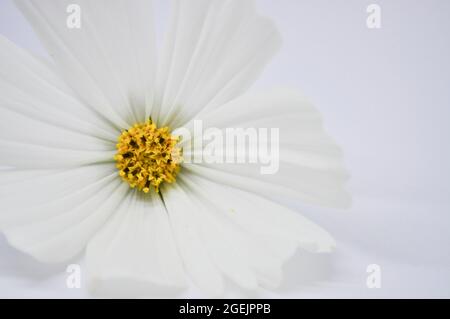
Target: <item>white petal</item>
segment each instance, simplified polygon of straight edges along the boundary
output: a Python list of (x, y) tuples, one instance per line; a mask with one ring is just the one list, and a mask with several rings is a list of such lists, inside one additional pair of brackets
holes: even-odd
[(186, 285), (182, 263), (177, 251), (165, 208), (160, 198), (155, 194), (142, 195), (131, 191), (127, 201), (123, 203), (115, 215), (88, 245), (87, 254), (87, 261), (89, 276), (89, 285), (92, 292), (118, 296), (160, 296), (169, 293), (177, 292)]
[(22, 169), (48, 169), (71, 168), (94, 163), (108, 162), (112, 162), (115, 151), (82, 151), (29, 144), (29, 143), (0, 140), (0, 148), (2, 151), (0, 157), (0, 165), (14, 167)]
[[(24, 50), (18, 47), (0, 35), (0, 108), (49, 125), (63, 127), (70, 131), (88, 135), (100, 139), (115, 142), (117, 137), (117, 129), (101, 116), (76, 99), (71, 91), (59, 77), (51, 65), (36, 58)], [(21, 129), (20, 123), (13, 123)], [(39, 135), (34, 130), (30, 134)]]
[(268, 61), (280, 46), (280, 37), (276, 29), (271, 21), (258, 15), (251, 0), (175, 0), (170, 27), (166, 40), (158, 75), (158, 103), (160, 110), (155, 109), (152, 115), (154, 119), (159, 119), (160, 124), (167, 124), (173, 127), (181, 126), (203, 109), (212, 109), (242, 94), (257, 78)]
[[(203, 245), (216, 268), (238, 284), (247, 289), (257, 289), (257, 278), (248, 266), (248, 257), (247, 252), (242, 250), (242, 238), (235, 228), (228, 228), (226, 222), (218, 217), (216, 212), (217, 208), (204, 205), (203, 201), (199, 200), (185, 182), (181, 184), (181, 181), (177, 181), (181, 187), (177, 190), (178, 195), (182, 192), (189, 195), (189, 200), (185, 197), (183, 206), (185, 210), (181, 212), (176, 208), (173, 207), (168, 199), (169, 216), (174, 216), (174, 222), (178, 213), (185, 214), (190, 217), (191, 228), (197, 231), (202, 241)], [(190, 273), (194, 272), (194, 266), (197, 270), (202, 266), (193, 264)], [(193, 208), (189, 211), (189, 205)], [(168, 190), (169, 193), (173, 190)]]
[(18, 183), (34, 178), (41, 176), (45, 176), (55, 172), (55, 170), (19, 170), (8, 168), (0, 168), (0, 195), (4, 191), (3, 187), (10, 185), (14, 183)]
[[(173, 186), (164, 191), (164, 197), (173, 227), (178, 230), (186, 228), (184, 232), (189, 234), (178, 238), (178, 246), (188, 271), (195, 283), (208, 293), (220, 294), (222, 287), (220, 281), (212, 281), (213, 278), (219, 278), (217, 272), (221, 273), (243, 288), (253, 290), (263, 287), (274, 288), (281, 282), (283, 265), (294, 253), (298, 247), (316, 252), (329, 252), (334, 246), (334, 241), (325, 231), (294, 212), (257, 196), (211, 182), (185, 173)], [(193, 256), (192, 252), (202, 252), (203, 257)], [(188, 220), (180, 223), (181, 216)], [(185, 227), (175, 227), (178, 222)], [(205, 269), (205, 258), (209, 268)], [(195, 241), (188, 238), (198, 238)]]
[(122, 0), (111, 1), (105, 0), (80, 0), (75, 2), (81, 9), (81, 29), (72, 29), (67, 27), (66, 22), (70, 14), (67, 10), (74, 1), (68, 0), (16, 0), (17, 4), (33, 26), (66, 80), (85, 102), (120, 128), (127, 128), (138, 120), (143, 121), (146, 115), (150, 113), (153, 102), (153, 79), (155, 75), (155, 52), (151, 1), (141, 0), (126, 1)]
[(224, 289), (224, 283), (221, 273), (209, 254), (207, 244), (209, 238), (201, 236), (200, 226), (198, 222), (197, 212), (200, 208), (190, 197), (177, 182), (169, 187), (169, 189), (163, 188), (162, 192), (165, 205), (166, 205), (171, 226), (173, 230), (178, 250), (182, 258), (186, 272), (188, 273), (194, 283), (207, 294), (213, 296), (217, 296), (223, 293)]
[(0, 104), (0, 116), (2, 123), (0, 127), (0, 140), (11, 142), (18, 142), (24, 144), (39, 145), (51, 148), (56, 148), (69, 150), (90, 151), (97, 151), (110, 152), (115, 149), (115, 144), (111, 141), (106, 141), (90, 135), (71, 130), (64, 125), (66, 124), (62, 121), (58, 124), (50, 124), (17, 112), (18, 111), (3, 108), (4, 104)]
[[(102, 166), (88, 167), (60, 173), (52, 173), (46, 176), (31, 176), (30, 179), (2, 186), (1, 190), (2, 200), (6, 205), (5, 210), (0, 216), (1, 226), (9, 242), (15, 247), (44, 262), (63, 262), (75, 256), (82, 251), (91, 237), (98, 231), (120, 203), (130, 188), (118, 178), (116, 172), (111, 173), (111, 164)], [(22, 197), (28, 198), (22, 202), (17, 201)]]
[(247, 231), (261, 235), (268, 235), (294, 241), (302, 248), (314, 252), (329, 252), (334, 249), (335, 244), (334, 241), (328, 233), (302, 216), (285, 207), (256, 195), (230, 187), (221, 185), (218, 183), (212, 182), (204, 178), (186, 174), (183, 178), (184, 182), (189, 184), (189, 187), (202, 197), (203, 200), (208, 200), (223, 211), (226, 217), (231, 219)]
[[(350, 202), (350, 198), (344, 188), (348, 175), (343, 164), (341, 152), (334, 142), (324, 131), (320, 114), (310, 103), (297, 93), (289, 90), (277, 90), (256, 95), (247, 95), (237, 99), (211, 112), (205, 112), (199, 117), (203, 122), (204, 131), (208, 128), (220, 128), (226, 137), (225, 128), (252, 128), (279, 129), (279, 170), (274, 170), (274, 174), (262, 174), (261, 168), (270, 164), (240, 164), (236, 163), (226, 164), (185, 164), (185, 169), (211, 180), (233, 186), (265, 196), (297, 197), (308, 203), (339, 207), (347, 207)], [(185, 148), (184, 153), (187, 158), (198, 151), (198, 149)], [(186, 127), (194, 132), (192, 122)], [(189, 144), (187, 139), (185, 146)], [(276, 157), (272, 158), (276, 162)]]
[(21, 168), (44, 168), (55, 169), (65, 167), (71, 167), (98, 162), (111, 161), (114, 154), (116, 134), (112, 126), (107, 124), (104, 120), (68, 94), (64, 85), (46, 65), (14, 45), (4, 38), (0, 36), (0, 147), (2, 151), (0, 155), (0, 165)]
[[(60, 213), (60, 211), (74, 206), (80, 204), (88, 198), (92, 196), (92, 189), (97, 189), (118, 174), (113, 164), (99, 164), (65, 170), (5, 170), (0, 171), (0, 175), (2, 182), (0, 185), (0, 197), (3, 207), (0, 216), (0, 224), (1, 228), (17, 226), (42, 220), (47, 216), (51, 217)], [(51, 205), (60, 205), (61, 209), (52, 210)]]

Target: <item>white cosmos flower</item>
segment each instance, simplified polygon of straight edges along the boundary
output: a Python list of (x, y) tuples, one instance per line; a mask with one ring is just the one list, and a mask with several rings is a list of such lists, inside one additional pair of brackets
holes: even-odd
[[(243, 95), (279, 47), (280, 37), (272, 22), (258, 15), (251, 0), (175, 0), (164, 47), (157, 59), (154, 31), (154, 17), (150, 0), (76, 0), (81, 9), (81, 29), (66, 27), (67, 7), (73, 0), (20, 0), (16, 2), (29, 21), (54, 61), (44, 62), (0, 36), (0, 165), (8, 168), (1, 171), (0, 188), (1, 203), (0, 228), (13, 246), (45, 263), (69, 262), (85, 250), (89, 288), (96, 291), (142, 294), (177, 292), (191, 281), (209, 295), (218, 296), (223, 292), (225, 280), (229, 279), (245, 289), (272, 288), (280, 284), (283, 263), (299, 248), (317, 252), (328, 252), (336, 245), (328, 233), (293, 211), (272, 202), (268, 198), (296, 198), (307, 203), (341, 207), (348, 205), (350, 200), (343, 187), (347, 175), (343, 167), (339, 149), (323, 130), (320, 115), (304, 98), (291, 90), (275, 90), (256, 95)], [(147, 194), (131, 187), (119, 177), (115, 159), (118, 136), (137, 123), (143, 123), (150, 117), (160, 127), (192, 127), (193, 120), (203, 120), (208, 126), (223, 129), (233, 127), (280, 128), (280, 168), (278, 174), (262, 175), (258, 165), (183, 163), (174, 183), (162, 182), (159, 194), (151, 190)]]

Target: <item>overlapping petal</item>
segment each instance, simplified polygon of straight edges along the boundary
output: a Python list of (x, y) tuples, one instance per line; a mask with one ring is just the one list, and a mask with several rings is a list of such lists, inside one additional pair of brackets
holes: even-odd
[(113, 1), (103, 0), (81, 0), (76, 2), (79, 7), (81, 15), (81, 28), (69, 28), (66, 23), (69, 16), (67, 9), (75, 2), (70, 0), (16, 0), (17, 4), (32, 25), (55, 62), (59, 71), (70, 86), (87, 105), (104, 116), (118, 128), (125, 129), (148, 116), (153, 105), (154, 81), (156, 70), (156, 54), (153, 25), (153, 12), (150, 0), (117, 0)]
[(235, 98), (245, 92), (256, 80), (281, 44), (280, 36), (272, 21), (259, 15), (252, 0), (174, 0), (170, 27), (167, 34), (158, 72), (158, 94), (156, 108), (152, 114), (154, 119), (158, 119), (161, 125), (168, 125), (172, 128), (182, 126), (202, 110), (215, 108)]
[[(336, 144), (325, 132), (321, 115), (308, 101), (297, 92), (286, 89), (279, 89), (257, 94), (250, 94), (234, 100), (210, 112), (204, 112), (198, 116), (204, 129), (199, 136), (193, 135), (191, 140), (184, 140), (185, 156), (192, 160), (185, 165), (185, 169), (205, 178), (259, 194), (265, 197), (297, 197), (308, 203), (338, 207), (347, 207), (350, 203), (350, 197), (344, 188), (348, 177), (342, 158), (342, 152)], [(236, 161), (229, 163), (223, 158), (223, 163), (195, 163), (194, 156), (203, 150), (197, 145), (204, 146), (206, 142), (202, 144), (193, 144), (193, 140), (204, 137), (204, 132), (209, 128), (216, 128), (221, 130), (222, 136), (226, 139), (226, 129), (240, 128), (247, 129), (267, 129), (267, 136), (258, 136), (258, 146), (267, 144), (267, 149), (276, 146), (273, 150), (273, 162), (279, 162), (279, 167), (275, 167), (273, 172), (262, 174), (261, 168), (272, 163), (261, 163), (261, 159), (256, 163), (245, 163), (241, 164)], [(279, 129), (279, 141), (272, 142), (268, 137), (272, 128)], [(217, 151), (225, 154), (231, 149), (225, 149), (230, 146), (224, 142), (222, 151), (219, 146)], [(186, 127), (193, 132), (195, 123), (191, 121)], [(249, 148), (243, 148), (240, 152), (249, 152)]]
[(249, 193), (213, 182), (201, 177), (185, 174), (176, 185), (165, 188), (163, 197), (168, 209), (168, 214), (175, 231), (175, 238), (187, 272), (198, 286), (212, 296), (220, 295), (224, 288), (224, 279), (228, 278), (244, 289), (255, 290), (261, 287), (274, 288), (280, 284), (282, 276), (282, 265), (299, 248), (319, 252), (328, 252), (335, 247), (334, 241), (328, 233), (299, 215), (279, 205)]
[(117, 210), (114, 216), (92, 240), (87, 247), (87, 261), (90, 289), (97, 294), (127, 296), (161, 296), (178, 292), (185, 287), (187, 282), (182, 263), (175, 243), (173, 230), (170, 224), (166, 209), (158, 195), (154, 194), (145, 195), (130, 191), (128, 197)]
[[(80, 29), (69, 29), (66, 24), (70, 0), (16, 0), (19, 7), (32, 24), (54, 61), (47, 65), (0, 37), (0, 164), (12, 168), (0, 171), (0, 199), (5, 208), (0, 213), (0, 227), (12, 245), (44, 262), (64, 262), (78, 255), (86, 247), (90, 289), (109, 294), (150, 296), (176, 292), (185, 287), (188, 277), (209, 295), (218, 296), (224, 291), (227, 278), (246, 289), (273, 288), (280, 283), (283, 263), (299, 248), (326, 253), (334, 247), (334, 240), (323, 230), (299, 215), (262, 197), (295, 196), (307, 202), (342, 207), (349, 204), (349, 197), (343, 187), (347, 177), (339, 149), (325, 132), (320, 115), (305, 98), (289, 90), (279, 90), (257, 95), (241, 96), (255, 80), (280, 45), (280, 37), (272, 22), (258, 14), (252, 0), (174, 0), (171, 20), (160, 62), (157, 67), (151, 0), (79, 0), (82, 20)], [(163, 187), (161, 195), (141, 195), (121, 181), (113, 164), (114, 142), (120, 131), (150, 116), (159, 124), (193, 129), (194, 120), (202, 119), (204, 127), (229, 128), (280, 128), (280, 170), (274, 175), (261, 175), (261, 164), (185, 164), (177, 182)], [(199, 151), (185, 149), (186, 157)]]

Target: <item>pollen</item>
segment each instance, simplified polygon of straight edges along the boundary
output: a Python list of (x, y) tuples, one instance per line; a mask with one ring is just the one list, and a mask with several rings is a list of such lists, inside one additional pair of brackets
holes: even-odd
[(138, 123), (129, 129), (123, 132), (118, 139), (117, 149), (117, 153), (114, 158), (121, 178), (131, 186), (129, 187), (148, 193), (153, 189), (158, 194), (162, 183), (174, 183), (178, 174), (182, 160), (182, 151), (177, 145), (179, 141), (178, 137), (172, 136), (168, 127), (158, 128), (150, 118), (146, 123)]

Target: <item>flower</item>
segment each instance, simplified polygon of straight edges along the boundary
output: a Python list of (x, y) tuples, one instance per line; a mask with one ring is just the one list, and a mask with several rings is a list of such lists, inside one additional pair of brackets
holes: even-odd
[[(282, 278), (282, 265), (299, 247), (316, 252), (330, 252), (335, 244), (328, 233), (298, 214), (270, 200), (283, 197), (298, 198), (307, 203), (341, 207), (349, 204), (349, 196), (342, 187), (347, 178), (342, 162), (340, 150), (324, 132), (320, 115), (305, 98), (294, 91), (285, 89), (268, 91), (260, 94), (244, 94), (282, 43), (279, 35), (271, 20), (258, 15), (251, 0), (174, 0), (170, 26), (161, 53), (157, 58), (151, 0), (79, 0), (81, 28), (69, 28), (66, 21), (71, 0), (17, 0), (17, 4), (31, 24), (52, 57), (51, 62), (41, 60), (5, 39), (0, 37), (0, 165), (8, 167), (1, 171), (0, 192), (2, 207), (0, 214), (0, 229), (14, 247), (46, 263), (68, 262), (85, 251), (89, 288), (95, 292), (143, 294), (176, 292), (188, 286), (189, 279), (209, 295), (218, 297), (224, 290), (225, 279), (247, 289), (278, 286)], [(185, 147), (197, 136), (182, 140), (176, 132), (182, 129), (193, 132), (197, 120), (222, 132), (229, 128), (279, 128), (279, 168), (275, 174), (261, 174), (260, 166), (249, 163), (176, 162), (176, 153), (185, 159), (199, 150)], [(184, 145), (183, 154), (175, 152), (180, 144)]]

